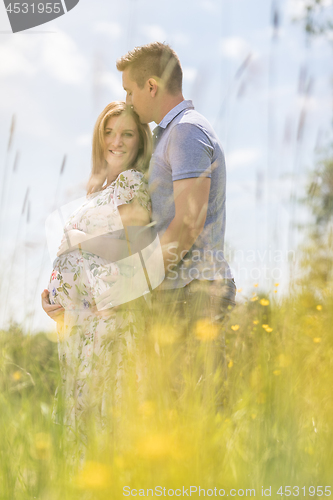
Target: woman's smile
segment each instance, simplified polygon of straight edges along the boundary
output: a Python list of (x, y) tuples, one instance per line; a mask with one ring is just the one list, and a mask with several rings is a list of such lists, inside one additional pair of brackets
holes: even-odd
[(126, 154), (124, 151), (110, 150), (109, 150), (111, 154), (118, 156), (120, 156)]
[(108, 182), (112, 181), (115, 178), (123, 171), (129, 168), (134, 164), (138, 154), (139, 148), (139, 133), (135, 122), (132, 116), (124, 113), (119, 116), (112, 116), (106, 121), (104, 132), (104, 155), (107, 165), (108, 175), (107, 173)]

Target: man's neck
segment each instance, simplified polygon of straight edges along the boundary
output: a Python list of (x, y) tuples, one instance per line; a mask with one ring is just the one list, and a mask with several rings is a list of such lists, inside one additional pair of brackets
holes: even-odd
[(158, 113), (157, 112), (155, 119), (156, 117), (155, 123), (159, 124), (162, 120), (172, 109), (183, 101), (184, 101), (184, 98), (182, 94), (177, 94), (176, 96), (170, 95), (168, 94), (167, 96), (163, 96), (160, 103)]

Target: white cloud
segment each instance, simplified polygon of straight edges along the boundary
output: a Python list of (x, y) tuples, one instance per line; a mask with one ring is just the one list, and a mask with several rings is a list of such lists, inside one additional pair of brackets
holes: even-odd
[(40, 139), (49, 137), (51, 133), (51, 124), (49, 119), (37, 97), (31, 91), (28, 85), (20, 85), (15, 81), (3, 79), (1, 83), (0, 104), (1, 116), (11, 116), (15, 109), (18, 117), (18, 137), (20, 135), (19, 143), (26, 136), (30, 138), (36, 138)]
[(306, 8), (305, 9), (306, 3), (304, 0), (287, 0), (286, 4), (285, 5), (285, 12), (288, 17), (301, 17), (305, 14)]
[(6, 76), (17, 75), (19, 74), (28, 76), (32, 75), (35, 71), (34, 67), (25, 56), (25, 55), (19, 52), (12, 46), (0, 46), (0, 61), (1, 59), (0, 72), (1, 76)]
[(202, 0), (201, 3), (201, 7), (205, 10), (211, 13), (215, 12), (216, 10), (216, 4), (211, 0)]
[(14, 75), (30, 76), (42, 73), (43, 78), (46, 72), (60, 82), (70, 84), (77, 84), (82, 82), (86, 75), (88, 68), (88, 64), (86, 60), (71, 37), (60, 31), (46, 35), (43, 39), (43, 43), (40, 43), (36, 37), (32, 37), (12, 36), (7, 43), (0, 44), (0, 75), (7, 77)]
[(252, 51), (249, 45), (243, 38), (237, 37), (227, 37), (229, 38), (224, 38), (220, 40), (219, 49), (220, 53), (225, 57), (232, 59), (241, 59), (247, 56)]
[(118, 39), (121, 35), (123, 30), (122, 29), (120, 25), (120, 24), (113, 22), (98, 22), (100, 23), (96, 23), (93, 27), (93, 32), (102, 34), (111, 37), (109, 38)]
[(253, 163), (259, 160), (262, 155), (260, 149), (250, 148), (243, 148), (245, 149), (240, 149), (232, 151), (226, 155), (226, 163), (228, 169), (232, 169), (248, 165)]
[(197, 69), (193, 67), (183, 67), (183, 77), (185, 82), (189, 82), (190, 83), (194, 82), (197, 76)]
[[(287, 16), (292, 17), (297, 17), (295, 18), (303, 17), (306, 13), (306, 8), (309, 2), (305, 0), (287, 0), (286, 5), (285, 7)], [(322, 7), (328, 7), (332, 6), (333, 2), (332, 0), (322, 0), (318, 5), (314, 4), (314, 9), (319, 11)]]
[(36, 45), (36, 40), (26, 37), (25, 41), (22, 37), (12, 36), (14, 37), (7, 38), (7, 43), (0, 44), (0, 58), (1, 62), (0, 69), (0, 75), (6, 77), (14, 75), (31, 76), (36, 72), (36, 68), (31, 59), (31, 53), (34, 53)]
[(50, 75), (63, 83), (72, 84), (78, 84), (84, 81), (88, 67), (87, 61), (81, 53), (75, 43), (67, 34), (58, 31), (57, 33), (46, 38), (42, 48), (41, 60), (43, 65)]
[(76, 144), (79, 146), (86, 147), (91, 146), (92, 140), (92, 135), (90, 134), (83, 134), (79, 136), (78, 136), (76, 140)]
[(165, 41), (167, 37), (166, 33), (162, 27), (158, 25), (145, 25), (141, 28), (141, 32), (145, 35), (152, 41), (158, 41), (163, 42)]
[(273, 87), (268, 89), (264, 84), (263, 80), (257, 80), (253, 80), (254, 84), (252, 86), (254, 90), (253, 97), (257, 103), (266, 105), (267, 101), (270, 101), (276, 103), (283, 104), (287, 107), (292, 106), (297, 98), (296, 91), (296, 84), (276, 85)]
[(179, 32), (174, 34), (170, 37), (172, 43), (170, 44), (172, 45), (185, 46), (189, 44), (190, 42), (190, 38), (189, 36), (184, 34), (184, 33)]
[(110, 71), (108, 72), (103, 72), (99, 73), (96, 79), (96, 84), (109, 89), (111, 93), (113, 100), (118, 99), (124, 99), (124, 91), (121, 82), (121, 76), (119, 72), (116, 74)]

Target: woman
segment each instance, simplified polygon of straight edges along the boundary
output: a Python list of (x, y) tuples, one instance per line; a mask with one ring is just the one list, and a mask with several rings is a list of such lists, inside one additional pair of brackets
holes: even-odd
[[(96, 302), (102, 294), (116, 289), (121, 278), (130, 276), (132, 271), (128, 258), (122, 258), (130, 253), (128, 241), (115, 238), (127, 226), (143, 226), (149, 224), (151, 206), (146, 182), (143, 174), (148, 167), (151, 154), (151, 133), (148, 125), (142, 125), (134, 111), (123, 102), (117, 101), (108, 105), (98, 117), (93, 133), (92, 162), (92, 171), (88, 186), (88, 194), (82, 206), (71, 215), (64, 227), (64, 236), (60, 246), (51, 276), (48, 290), (44, 290), (42, 297), (43, 308), (58, 324), (58, 345), (62, 384), (57, 390), (53, 417), (54, 421), (68, 425), (74, 433), (84, 439), (87, 421), (93, 414), (93, 421), (104, 427), (112, 408), (119, 405), (123, 388), (122, 380), (128, 366), (132, 366), (140, 336), (140, 314), (142, 318), (142, 298), (116, 308), (104, 301), (103, 315), (96, 310)], [(137, 381), (142, 375), (143, 363), (136, 358), (134, 371)], [(132, 356), (131, 363), (126, 359)]]

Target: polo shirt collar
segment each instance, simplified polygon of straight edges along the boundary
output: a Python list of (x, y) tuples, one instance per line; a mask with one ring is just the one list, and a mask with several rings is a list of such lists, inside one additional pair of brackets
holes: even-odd
[(164, 129), (166, 128), (173, 119), (183, 111), (186, 109), (194, 109), (193, 105), (192, 100), (184, 100), (177, 105), (168, 112), (161, 121), (158, 125), (160, 127)]

